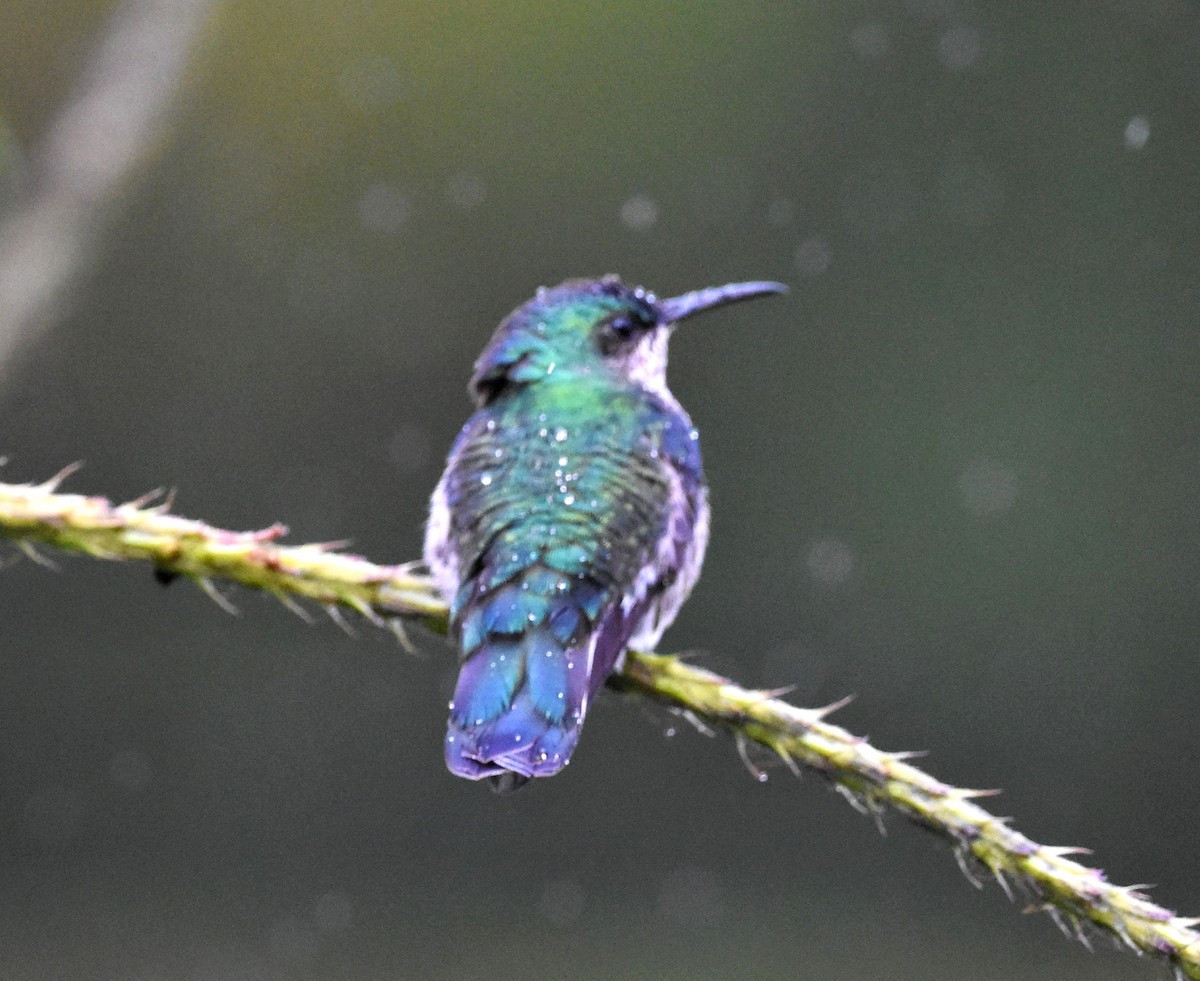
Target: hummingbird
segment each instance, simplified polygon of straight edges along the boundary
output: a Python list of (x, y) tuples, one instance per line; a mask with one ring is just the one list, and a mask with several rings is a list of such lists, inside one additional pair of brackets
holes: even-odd
[(666, 383), (668, 339), (679, 322), (704, 310), (788, 289), (777, 282), (740, 282), (661, 299), (612, 275), (544, 288), (503, 320), (475, 363), (469, 389), (477, 406), (451, 448), (445, 471), (432, 496), (423, 556), (450, 608), (450, 634), (462, 657), (448, 721), (444, 758), (451, 772), (471, 780), (489, 778), (497, 791), (514, 790), (533, 777), (551, 777), (570, 762), (592, 696), (620, 663), (627, 647), (652, 650), (699, 578), (709, 534), (709, 503), (696, 430)]

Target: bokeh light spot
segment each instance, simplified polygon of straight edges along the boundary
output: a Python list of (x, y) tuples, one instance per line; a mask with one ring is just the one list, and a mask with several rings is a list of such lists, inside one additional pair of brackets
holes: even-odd
[(813, 542), (809, 548), (806, 558), (806, 564), (810, 577), (825, 584), (840, 584), (849, 579), (853, 571), (854, 561), (853, 551), (849, 545), (837, 538), (827, 537)]
[(657, 223), (659, 216), (659, 208), (656, 202), (648, 196), (643, 194), (638, 194), (627, 199), (620, 208), (620, 218), (623, 224), (631, 230), (639, 233), (649, 231)]
[(937, 51), (939, 60), (950, 71), (959, 71), (973, 67), (979, 59), (982, 49), (981, 39), (977, 31), (972, 27), (962, 25), (949, 28), (939, 38)]
[(964, 507), (969, 511), (981, 517), (996, 515), (1013, 507), (1017, 494), (1017, 480), (1015, 472), (1009, 467), (991, 460), (981, 459), (970, 464), (959, 477), (958, 483)]
[(1146, 145), (1150, 136), (1150, 123), (1147, 117), (1139, 115), (1129, 120), (1125, 128), (1123, 136), (1124, 145), (1130, 150), (1142, 150)]

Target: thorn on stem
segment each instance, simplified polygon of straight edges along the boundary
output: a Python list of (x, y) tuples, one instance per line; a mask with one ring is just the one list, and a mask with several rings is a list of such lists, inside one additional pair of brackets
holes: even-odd
[(157, 498), (164, 493), (164, 489), (159, 487), (145, 493), (134, 499), (123, 503), (120, 507), (124, 507), (131, 508), (135, 510), (141, 510)]
[(385, 626), (397, 640), (403, 649), (409, 654), (414, 655), (419, 653), (416, 647), (409, 636), (400, 617), (389, 617), (384, 622)]
[(1015, 902), (1015, 896), (1012, 887), (1002, 869), (997, 866), (992, 866), (991, 870), (994, 878), (1010, 902)]
[(225, 611), (235, 616), (239, 616), (239, 610), (228, 598), (224, 596), (208, 577), (201, 577), (196, 580), (200, 587), (210, 599)]
[(836, 701), (811, 711), (817, 718), (822, 720), (843, 708), (849, 704), (856, 698), (856, 694), (850, 694)]
[(16, 539), (16, 545), (24, 555), (37, 564), (51, 570), (56, 572), (60, 571), (59, 566), (46, 556), (42, 555), (31, 542), (26, 539)]
[(331, 603), (323, 604), (324, 610), (332, 621), (350, 638), (357, 639), (357, 633), (343, 615), (340, 609), (337, 605)]
[(775, 688), (758, 690), (755, 694), (764, 701), (782, 698), (794, 692), (797, 688), (797, 684), (790, 684), (788, 685)]
[(873, 797), (869, 797), (865, 800), (868, 811), (873, 819), (878, 831), (882, 837), (887, 837), (887, 829), (884, 822), (885, 810), (883, 806)]
[(297, 616), (307, 624), (311, 625), (315, 623), (314, 619), (307, 609), (302, 606), (291, 596), (287, 593), (281, 590), (272, 590), (272, 595), (290, 612)]
[(767, 782), (769, 778), (768, 774), (750, 759), (750, 741), (742, 732), (736, 732), (735, 737), (735, 744), (739, 755), (746, 768), (756, 782), (763, 783)]
[(1077, 917), (1071, 916), (1070, 921), (1077, 939), (1088, 951), (1094, 953), (1094, 949), (1091, 940), (1086, 931), (1084, 922)]
[(963, 875), (976, 889), (981, 890), (984, 888), (983, 883), (976, 874), (970, 863), (975, 860), (972, 853), (968, 859), (968, 850), (965, 846), (958, 845), (953, 850), (956, 860)]
[(716, 736), (716, 731), (701, 720), (699, 716), (694, 712), (688, 709), (677, 709), (678, 714), (688, 721), (696, 730), (702, 734), (711, 738)]
[(1052, 920), (1065, 937), (1069, 939), (1073, 939), (1073, 933), (1067, 923), (1065, 915), (1055, 906), (1045, 902), (1041, 908)]
[(40, 489), (50, 492), (55, 492), (64, 481), (84, 466), (82, 461), (77, 461), (63, 467), (60, 471), (40, 485)]
[(1143, 951), (1135, 942), (1125, 927), (1122, 918), (1114, 916), (1108, 925), (1114, 933), (1126, 946), (1131, 951), (1141, 957)]
[(900, 762), (905, 762), (912, 759), (922, 758), (929, 755), (929, 750), (914, 750), (910, 751), (895, 751), (888, 753), (891, 758)]
[(834, 783), (834, 788), (857, 812), (865, 816), (869, 815), (870, 811), (859, 795), (845, 786), (839, 783)]
[[(1067, 846), (1043, 846), (1042, 851), (1051, 857), (1058, 858), (1074, 855), (1089, 855), (1093, 854), (1091, 850), (1083, 847)], [(1125, 887), (1131, 891), (1135, 891), (1141, 888), (1148, 888), (1147, 885)]]
[[(321, 553), (341, 552), (352, 546), (352, 540), (348, 539), (334, 540), (322, 542), (309, 543), (306, 547)], [(273, 532), (276, 528), (284, 530), (271, 536), (276, 538), (281, 533), (286, 533), (286, 527), (282, 525), (277, 524), (263, 531), (258, 534), (265, 534)]]
[(367, 602), (355, 595), (351, 594), (345, 597), (344, 601), (349, 605), (361, 616), (374, 626), (382, 628), (385, 624), (383, 619), (375, 609)]
[(275, 541), (287, 535), (289, 529), (286, 525), (277, 522), (269, 526), (251, 533), (250, 534), (255, 541), (262, 542), (270, 542)]
[(802, 771), (795, 759), (787, 750), (781, 747), (776, 747), (775, 750), (777, 754), (794, 776), (798, 779), (802, 779)]

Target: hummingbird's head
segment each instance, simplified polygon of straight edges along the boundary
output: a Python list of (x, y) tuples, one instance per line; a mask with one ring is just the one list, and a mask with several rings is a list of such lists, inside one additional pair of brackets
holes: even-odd
[(612, 275), (599, 279), (570, 280), (550, 289), (540, 289), (535, 297), (506, 316), (476, 362), (470, 388), (477, 402), (483, 406), (507, 391), (552, 377), (575, 377), (604, 374), (638, 382), (652, 390), (664, 388), (668, 339), (677, 322), (698, 312), (743, 299), (788, 291), (785, 285), (773, 282), (743, 282), (699, 290), (663, 300), (641, 287), (631, 287)]

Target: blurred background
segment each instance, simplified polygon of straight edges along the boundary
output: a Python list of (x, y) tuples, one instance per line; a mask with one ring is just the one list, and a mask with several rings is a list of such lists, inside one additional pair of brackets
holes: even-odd
[[(989, 4), (948, 0), (790, 4), (244, 3), (214, 3), (189, 50), (170, 114), (98, 226), (72, 287), (0, 366), (0, 444), (6, 481), (42, 480), (75, 459), (86, 463), (67, 489), (124, 499), (169, 484), (181, 513), (237, 529), (287, 522), (294, 541), (344, 539), (377, 562), (417, 558), (427, 498), (466, 413), (469, 367), (498, 320), (542, 284), (613, 271), (664, 294), (741, 278), (789, 281), (791, 297), (713, 314), (676, 336), (671, 384), (701, 430), (715, 513), (706, 575), (664, 644), (749, 685), (793, 685), (800, 705), (858, 696), (836, 719), (887, 749), (928, 749), (931, 773), (968, 786), (1005, 788), (993, 809), (1042, 842), (1088, 846), (1116, 882), (1156, 882), (1155, 900), (1200, 915), (1200, 728), (1200, 331), (1200, 8), (1184, 0)], [(973, 890), (944, 844), (891, 817), (886, 838), (815, 778), (753, 781), (732, 747), (629, 697), (600, 698), (569, 772), (502, 799), (442, 768), (442, 730), (455, 662), (442, 641), (421, 635), (417, 657), (367, 627), (354, 640), (324, 620), (310, 627), (260, 595), (233, 591), (234, 618), (184, 582), (164, 591), (145, 568), (58, 557), (58, 574), (23, 561), (0, 572), (0, 956), (8, 979), (730, 978), (1127, 979), (1166, 975), (1099, 940), (1092, 955), (991, 886)], [(39, 150), (113, 23), (112, 2), (0, 0), (0, 207), (37, 191)]]

